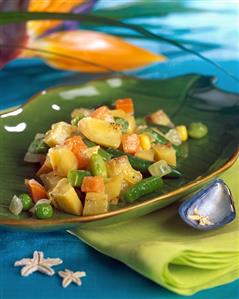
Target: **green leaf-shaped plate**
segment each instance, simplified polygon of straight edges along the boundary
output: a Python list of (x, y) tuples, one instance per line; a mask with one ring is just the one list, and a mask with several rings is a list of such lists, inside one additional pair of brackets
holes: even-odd
[[(1, 138), (0, 159), (0, 179), (1, 183), (0, 194), (0, 225), (19, 228), (39, 230), (49, 230), (67, 228), (80, 225), (85, 226), (98, 226), (104, 224), (111, 224), (134, 217), (146, 214), (170, 204), (181, 197), (195, 190), (228, 168), (235, 162), (238, 155), (239, 119), (239, 95), (225, 93), (213, 86), (212, 78), (190, 75), (166, 80), (142, 80), (124, 77), (108, 78), (83, 84), (78, 86), (62, 87), (45, 91), (34, 97), (22, 107), (0, 116), (0, 134)], [(143, 198), (133, 205), (121, 205), (109, 213), (94, 216), (78, 217), (56, 211), (53, 218), (49, 220), (38, 220), (32, 217), (27, 213), (23, 213), (19, 216), (12, 215), (8, 209), (9, 202), (14, 194), (18, 194), (25, 191), (24, 179), (33, 177), (37, 169), (31, 164), (24, 163), (23, 158), (27, 148), (36, 133), (44, 132), (49, 129), (52, 123), (63, 120), (69, 121), (71, 111), (77, 107), (94, 107), (99, 105), (112, 103), (115, 99), (129, 97), (134, 98), (137, 116), (143, 116), (162, 107), (170, 115), (176, 124), (188, 124), (194, 121), (202, 121), (209, 127), (209, 135), (201, 140), (188, 140), (188, 158), (180, 162), (178, 166), (184, 175), (182, 179), (166, 180), (163, 189), (158, 192)]]

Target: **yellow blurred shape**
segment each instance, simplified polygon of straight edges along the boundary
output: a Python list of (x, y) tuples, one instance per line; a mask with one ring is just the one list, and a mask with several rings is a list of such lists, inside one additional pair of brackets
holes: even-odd
[[(70, 12), (76, 7), (86, 2), (85, 0), (30, 0), (29, 6), (28, 10), (31, 12), (46, 12), (65, 13)], [(27, 26), (28, 32), (31, 37), (35, 37), (41, 35), (47, 31), (54, 28), (62, 23), (62, 21), (54, 20), (45, 20), (43, 21), (31, 21), (27, 23)]]
[[(42, 57), (51, 67), (73, 71), (90, 72), (96, 72), (123, 71), (142, 67), (156, 62), (163, 61), (166, 59), (163, 55), (156, 54), (144, 49), (126, 42), (121, 39), (104, 33), (82, 30), (72, 30), (70, 31), (62, 31), (51, 34), (43, 38), (29, 41), (29, 47), (35, 48), (44, 51), (42, 52), (32, 53), (28, 51), (25, 55), (34, 55)], [(51, 52), (53, 53), (47, 53), (47, 51)]]

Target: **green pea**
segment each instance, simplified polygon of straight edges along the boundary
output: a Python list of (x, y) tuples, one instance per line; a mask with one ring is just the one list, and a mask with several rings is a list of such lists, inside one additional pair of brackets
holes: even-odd
[(28, 209), (32, 208), (33, 204), (32, 199), (27, 193), (22, 193), (24, 194), (20, 194), (19, 197), (21, 201), (23, 206), (23, 210), (30, 210)]
[(207, 135), (208, 134), (208, 130), (207, 126), (200, 122), (194, 122), (190, 124), (188, 131), (188, 135), (192, 138), (199, 139)]
[(98, 154), (94, 154), (91, 156), (90, 163), (90, 169), (92, 173), (94, 176), (98, 176), (107, 177), (107, 170), (106, 165), (103, 158)]
[(129, 125), (128, 121), (125, 120), (125, 119), (118, 117), (113, 118), (115, 119), (115, 123), (120, 125), (121, 127), (122, 133), (126, 133), (128, 129)]
[(51, 205), (47, 203), (44, 203), (36, 205), (35, 212), (37, 218), (42, 219), (47, 219), (52, 217), (53, 215), (53, 209)]
[(72, 125), (77, 127), (78, 126), (78, 122), (84, 117), (83, 115), (79, 115), (77, 116), (71, 120), (71, 123)]
[(80, 187), (82, 183), (84, 177), (89, 176), (91, 176), (91, 173), (89, 171), (81, 170), (70, 170), (68, 173), (67, 177), (70, 184), (74, 187)]

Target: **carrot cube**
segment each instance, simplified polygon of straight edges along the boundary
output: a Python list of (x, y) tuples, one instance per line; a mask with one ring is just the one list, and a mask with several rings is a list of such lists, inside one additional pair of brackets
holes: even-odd
[(130, 98), (126, 98), (124, 99), (119, 99), (116, 101), (116, 105), (115, 105), (117, 110), (122, 110), (127, 113), (133, 114), (134, 112), (134, 107), (133, 100)]
[(140, 140), (138, 135), (136, 134), (124, 134), (122, 137), (122, 142), (123, 150), (125, 153), (134, 154), (140, 149)]
[(81, 191), (84, 192), (103, 192), (105, 191), (105, 187), (103, 178), (100, 176), (86, 176), (88, 177), (84, 177), (81, 187)]
[(26, 179), (25, 181), (25, 185), (26, 185), (32, 198), (33, 202), (37, 203), (36, 202), (41, 199), (45, 199), (48, 198), (48, 195), (44, 187), (38, 182), (34, 179), (29, 179), (31, 180)]
[(66, 140), (64, 144), (67, 145), (76, 157), (78, 162), (78, 167), (79, 169), (87, 167), (88, 163), (89, 163), (89, 159), (84, 153), (84, 152), (87, 148), (86, 144), (85, 144), (80, 136), (74, 136)]
[(102, 119), (109, 114), (109, 110), (107, 106), (102, 106), (98, 108), (91, 113), (90, 116), (94, 118)]

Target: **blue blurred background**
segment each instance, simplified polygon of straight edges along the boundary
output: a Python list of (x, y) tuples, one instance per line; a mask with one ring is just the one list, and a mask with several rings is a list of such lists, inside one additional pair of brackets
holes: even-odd
[[(188, 47), (202, 54), (208, 58), (218, 63), (226, 70), (239, 77), (239, 2), (235, 0), (182, 0), (172, 1), (150, 0), (142, 1), (120, 0), (113, 1), (107, 0), (99, 0), (96, 5), (93, 12), (98, 15), (103, 15), (123, 20), (128, 23), (138, 24), (155, 33), (172, 38), (183, 43)], [(60, 71), (51, 68), (38, 59), (20, 59), (10, 63), (0, 71), (0, 109), (21, 104), (34, 94), (46, 88), (63, 84), (73, 84), (86, 81), (101, 76)], [(146, 68), (126, 73), (128, 74), (146, 78), (163, 78), (176, 76), (184, 74), (193, 73), (212, 75), (217, 77), (216, 84), (224, 90), (239, 92), (239, 87), (237, 82), (226, 75), (215, 67), (193, 55), (166, 43), (161, 43), (146, 39), (134, 32), (126, 29), (109, 27), (87, 27), (80, 23), (82, 29), (100, 30), (109, 33), (114, 33), (130, 42), (146, 48), (158, 53), (162, 53), (169, 58), (166, 62), (152, 65)]]

